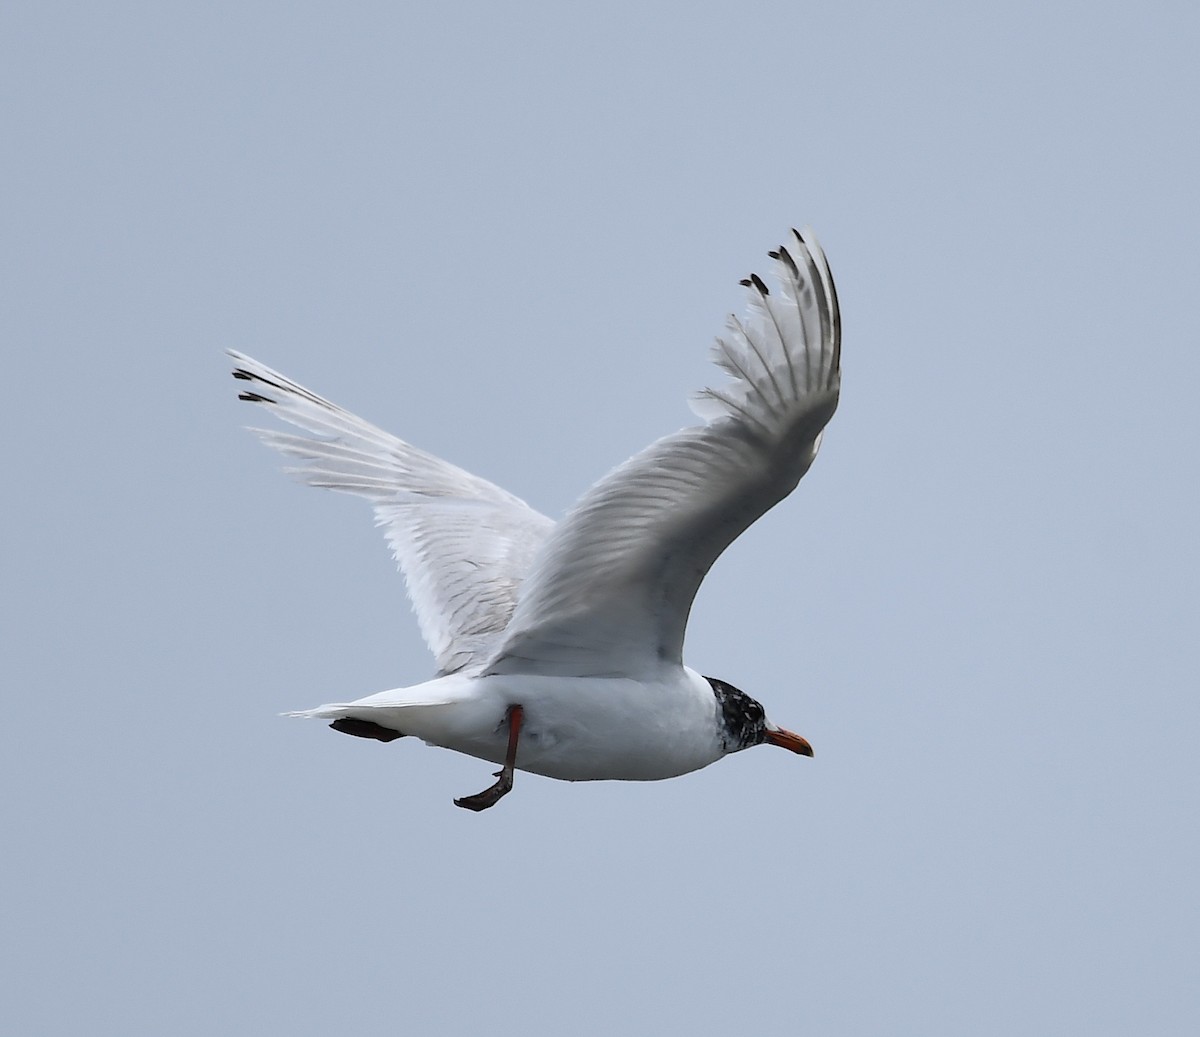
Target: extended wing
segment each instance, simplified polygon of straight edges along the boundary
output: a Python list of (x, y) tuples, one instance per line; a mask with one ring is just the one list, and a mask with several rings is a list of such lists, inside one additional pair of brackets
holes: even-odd
[(253, 429), (264, 442), (300, 462), (287, 470), (309, 484), (361, 496), (370, 500), (402, 572), (426, 643), (434, 653), (441, 675), (480, 666), (494, 651), (499, 637), (511, 619), (520, 586), (554, 523), (499, 487), (400, 440), (326, 400), (249, 357), (230, 351), (235, 361), (234, 377), (248, 383), (239, 398), (259, 405), (308, 434)]
[(511, 625), (483, 672), (589, 676), (646, 676), (664, 664), (680, 664), (687, 617), (701, 581), (722, 551), (761, 515), (793, 490), (816, 456), (822, 431), (836, 409), (840, 384), (840, 318), (834, 285), (825, 256), (814, 238), (794, 232), (794, 242), (773, 253), (782, 292), (774, 296), (756, 274), (743, 282), (749, 289), (749, 321), (730, 318), (726, 335), (715, 343), (715, 361), (733, 380), (721, 388), (702, 390), (692, 405), (708, 423), (662, 438), (597, 482), (553, 531), (523, 587)]

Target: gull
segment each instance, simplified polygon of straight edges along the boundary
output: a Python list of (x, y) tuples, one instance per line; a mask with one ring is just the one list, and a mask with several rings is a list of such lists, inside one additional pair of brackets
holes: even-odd
[(826, 257), (811, 232), (792, 231), (787, 243), (770, 252), (779, 289), (774, 293), (756, 273), (741, 281), (748, 294), (746, 318), (730, 316), (712, 356), (730, 380), (692, 396), (692, 409), (704, 422), (661, 438), (598, 480), (557, 524), (505, 490), (387, 433), (245, 355), (230, 350), (244, 400), (303, 431), (250, 430), (294, 462), (288, 471), (307, 484), (364, 497), (370, 501), (404, 578), (423, 637), (436, 659), (437, 673), (430, 681), (285, 715), (326, 719), (337, 732), (387, 743), (408, 735), (500, 766), (493, 786), (453, 802), (475, 812), (491, 807), (511, 790), (516, 769), (561, 780), (661, 780), (701, 769), (732, 753), (764, 743), (812, 757), (808, 741), (768, 719), (762, 704), (726, 681), (702, 675), (682, 663), (686, 621), (703, 577), (728, 545), (793, 490), (812, 464), (839, 398), (841, 324), (836, 292)]

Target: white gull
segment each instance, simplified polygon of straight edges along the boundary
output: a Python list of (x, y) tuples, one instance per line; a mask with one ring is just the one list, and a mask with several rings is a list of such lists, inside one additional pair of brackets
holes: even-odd
[(824, 428), (837, 407), (840, 383), (840, 314), (828, 263), (813, 234), (793, 232), (789, 244), (772, 252), (780, 291), (774, 295), (756, 274), (742, 281), (749, 291), (747, 320), (731, 316), (713, 356), (732, 381), (692, 397), (693, 410), (706, 422), (660, 439), (595, 483), (558, 525), (501, 488), (388, 434), (243, 354), (232, 352), (235, 378), (247, 383), (239, 397), (302, 429), (304, 434), (254, 429), (263, 441), (298, 462), (288, 470), (307, 483), (368, 498), (405, 578), (423, 636), (436, 658), (438, 675), (424, 683), (288, 715), (328, 719), (337, 731), (387, 742), (406, 735), (501, 765), (495, 785), (455, 803), (477, 811), (493, 805), (511, 789), (514, 769), (566, 780), (659, 780), (701, 769), (724, 756), (765, 742), (811, 757), (809, 742), (769, 721), (759, 702), (722, 680), (705, 677), (682, 663), (686, 621), (701, 580), (724, 549), (759, 517), (791, 492), (816, 457)]

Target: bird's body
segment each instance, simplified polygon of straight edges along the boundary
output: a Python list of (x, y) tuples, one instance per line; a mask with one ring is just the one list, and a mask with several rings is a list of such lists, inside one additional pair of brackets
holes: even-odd
[(714, 763), (724, 752), (715, 722), (718, 710), (709, 681), (687, 667), (666, 667), (659, 679), (605, 678), (565, 678), (554, 676), (507, 674), (477, 677), (454, 673), (411, 687), (387, 691), (350, 703), (329, 705), (294, 715), (331, 719), (354, 718), (500, 765), (506, 761), (506, 710), (520, 703), (524, 710), (517, 767), (523, 771), (563, 780), (658, 780), (678, 776)]
[(325, 718), (340, 732), (387, 742), (406, 735), (502, 765), (495, 787), (456, 803), (478, 810), (492, 805), (511, 788), (514, 768), (563, 780), (659, 780), (701, 769), (727, 754), (765, 742), (811, 756), (808, 742), (768, 721), (760, 704), (734, 687), (686, 668), (681, 655), (688, 612), (702, 579), (721, 552), (759, 516), (790, 493), (815, 459), (823, 429), (836, 408), (840, 384), (840, 314), (826, 259), (814, 239), (795, 233), (793, 243), (774, 252), (782, 292), (776, 298), (756, 274), (743, 282), (750, 290), (750, 320), (730, 319), (727, 337), (716, 340), (715, 360), (733, 381), (695, 396), (692, 406), (707, 422), (664, 437), (599, 480), (558, 525), (501, 489), (380, 430), (248, 357), (235, 353), (235, 377), (250, 384), (239, 398), (262, 406), (307, 434), (257, 430), (264, 441), (300, 463), (289, 470), (308, 483), (370, 499), (404, 575), (423, 633), (437, 660), (439, 674), (431, 681), (290, 715)]

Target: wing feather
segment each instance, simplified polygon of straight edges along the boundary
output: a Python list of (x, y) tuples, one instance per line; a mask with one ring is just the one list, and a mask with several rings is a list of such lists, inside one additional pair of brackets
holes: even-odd
[(793, 240), (773, 253), (781, 291), (777, 298), (756, 274), (747, 279), (749, 320), (730, 318), (725, 335), (717, 339), (713, 358), (732, 382), (700, 392), (693, 405), (707, 425), (683, 429), (658, 441), (598, 481), (551, 534), (522, 590), (509, 628), (484, 673), (534, 673), (568, 676), (646, 676), (665, 664), (680, 664), (687, 617), (701, 581), (721, 552), (763, 513), (790, 493), (816, 457), (823, 429), (836, 409), (840, 385), (840, 319), (832, 277), (816, 239), (793, 232)]
[(372, 502), (377, 520), (403, 573), (424, 639), (436, 657), (439, 673), (445, 674), (480, 666), (492, 654), (513, 613), (519, 588), (554, 523), (499, 487), (390, 435), (249, 357), (230, 351), (236, 363), (233, 377), (252, 384), (239, 398), (257, 404), (307, 433), (303, 435), (276, 430), (252, 429), (264, 442), (297, 462), (286, 470), (308, 484), (360, 496)]

